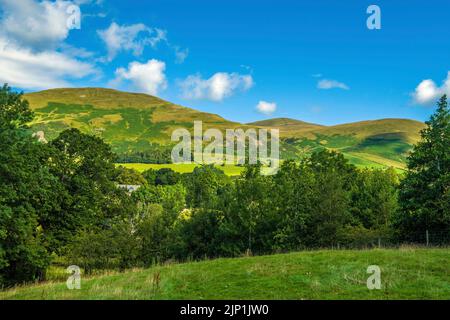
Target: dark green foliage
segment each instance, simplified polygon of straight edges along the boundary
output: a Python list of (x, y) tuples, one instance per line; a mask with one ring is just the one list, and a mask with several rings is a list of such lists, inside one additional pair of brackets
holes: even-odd
[(21, 94), (11, 92), (9, 86), (5, 85), (0, 90), (0, 230), (0, 285), (8, 285), (43, 278), (46, 268), (50, 261), (48, 252), (46, 248), (44, 232), (40, 223), (40, 216), (50, 214), (58, 207), (57, 200), (60, 187), (57, 180), (44, 165), (48, 149), (42, 146), (24, 130), (26, 122), (33, 117), (26, 101), (21, 100)]
[[(0, 285), (9, 285), (43, 278), (52, 253), (63, 253), (66, 245), (71, 243), (74, 248), (85, 239), (91, 245), (94, 253), (105, 245), (100, 241), (102, 236), (106, 239), (114, 239), (113, 247), (119, 253), (118, 266), (123, 268), (133, 265), (131, 245), (124, 239), (133, 239), (129, 226), (121, 222), (131, 218), (136, 212), (136, 207), (130, 196), (116, 186), (115, 178), (120, 174), (115, 168), (114, 162), (115, 156), (108, 145), (99, 138), (83, 134), (75, 129), (65, 130), (54, 140), (48, 144), (44, 144), (31, 137), (31, 132), (26, 130), (26, 123), (32, 119), (33, 114), (28, 108), (28, 103), (22, 99), (22, 95), (13, 92), (5, 85), (0, 91), (0, 183), (2, 187), (0, 191)], [(81, 230), (90, 230), (80, 235)]]
[(450, 114), (445, 94), (439, 101), (436, 111), (426, 123), (427, 127), (421, 131), (422, 140), (416, 145), (408, 159), (408, 171), (401, 185), (400, 201), (401, 209), (398, 219), (398, 227), (402, 238), (408, 239), (410, 235), (422, 234), (427, 230), (433, 230), (437, 232), (445, 231), (450, 234)]
[(56, 178), (51, 175), (41, 160), (42, 150), (34, 139), (21, 137), (18, 132), (10, 131), (0, 131), (0, 138), (0, 243), (0, 283), (8, 285), (13, 283), (34, 280), (42, 277), (49, 262), (49, 255), (46, 249), (42, 227), (39, 224), (39, 216), (52, 213), (56, 204), (54, 199), (57, 198), (58, 182)]
[(121, 163), (137, 163), (160, 164), (172, 163), (171, 156), (171, 152), (172, 148), (169, 146), (161, 146), (153, 143), (142, 147), (145, 148), (145, 151), (131, 151), (124, 153), (118, 153), (116, 162)]
[(33, 112), (29, 109), (29, 105), (27, 101), (22, 99), (23, 93), (12, 92), (10, 87), (6, 83), (0, 89), (0, 130), (8, 129), (12, 129), (25, 128), (27, 123), (33, 119)]
[(48, 145), (55, 150), (48, 163), (51, 172), (56, 176), (67, 192), (61, 204), (61, 211), (57, 214), (42, 217), (42, 223), (44, 228), (52, 237), (55, 246), (55, 250), (68, 242), (71, 237), (81, 228), (90, 227), (106, 228), (110, 225), (110, 220), (117, 216), (129, 216), (134, 209), (134, 205), (124, 191), (118, 188), (115, 180), (117, 173), (114, 163), (114, 155), (111, 151), (109, 146), (103, 142), (100, 138), (84, 134), (76, 129), (70, 129), (63, 132)]
[(184, 179), (183, 183), (186, 185), (187, 193), (186, 201), (189, 207), (201, 208), (214, 208), (219, 201), (221, 192), (227, 184), (230, 178), (226, 176), (223, 171), (217, 168), (213, 165), (204, 165), (200, 167), (196, 167), (192, 173), (184, 175)]
[(150, 169), (142, 173), (143, 176), (147, 181), (150, 185), (174, 185), (178, 183), (180, 181), (181, 177), (180, 173), (176, 172), (169, 168), (163, 168), (158, 170)]
[(116, 175), (115, 180), (117, 183), (125, 185), (146, 185), (147, 181), (142, 174), (141, 174), (137, 171), (133, 169), (126, 168), (121, 166), (119, 166), (116, 171)]

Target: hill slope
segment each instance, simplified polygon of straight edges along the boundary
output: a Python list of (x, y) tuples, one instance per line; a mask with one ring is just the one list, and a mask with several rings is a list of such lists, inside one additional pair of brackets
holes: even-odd
[(44, 131), (47, 139), (52, 139), (62, 130), (72, 127), (80, 129), (81, 131), (102, 136), (107, 142), (111, 143), (115, 152), (144, 151), (153, 143), (164, 145), (169, 144), (172, 131), (177, 128), (183, 128), (192, 129), (194, 120), (201, 120), (205, 129), (212, 127), (222, 129), (243, 127), (247, 126), (226, 120), (215, 114), (206, 113), (180, 106), (146, 94), (130, 93), (110, 89), (92, 88), (82, 88), (78, 89), (55, 89), (32, 93), (24, 95), (37, 116), (31, 125), (35, 131), (40, 130)]
[(282, 118), (256, 122), (259, 126), (280, 128), (283, 136), (287, 138), (285, 141), (289, 144), (307, 153), (325, 148), (340, 151), (355, 164), (359, 164), (363, 166), (392, 166), (398, 168), (403, 168), (406, 160), (407, 155), (413, 144), (417, 143), (420, 137), (419, 131), (425, 127), (424, 123), (418, 121), (406, 119), (385, 119), (366, 121), (330, 126), (322, 126), (289, 119)]
[[(143, 270), (139, 270), (88, 278), (82, 277), (80, 290), (68, 290), (65, 283), (68, 274), (62, 273), (60, 282), (26, 286), (0, 292), (0, 299), (228, 299), (401, 299), (448, 299), (450, 295), (450, 276), (447, 265), (450, 249), (377, 249), (373, 250), (347, 251), (326, 250), (243, 258), (220, 259), (208, 261), (159, 266)], [(371, 265), (378, 265), (381, 269), (381, 290), (368, 290), (366, 283), (369, 276), (366, 269)], [(154, 281), (156, 275), (160, 275), (160, 281), (157, 286)]]
[(341, 151), (354, 164), (365, 166), (393, 166), (399, 168), (404, 167), (406, 156), (411, 147), (419, 139), (419, 131), (424, 127), (423, 123), (405, 119), (386, 119), (345, 124), (334, 126), (326, 126), (285, 118), (272, 119), (245, 124), (229, 121), (215, 114), (202, 112), (174, 104), (146, 94), (130, 93), (110, 89), (94, 88), (78, 88), (74, 89), (55, 89), (26, 94), (25, 97), (36, 114), (36, 119), (31, 123), (33, 131), (44, 131), (47, 140), (54, 139), (61, 130), (73, 127), (87, 133), (99, 135), (112, 145), (114, 151), (120, 154), (150, 151), (156, 144), (170, 149), (171, 144), (170, 137), (173, 130), (177, 128), (185, 128), (192, 131), (194, 120), (203, 121), (203, 129), (216, 128), (220, 130), (242, 128), (278, 128), (282, 137), (281, 150), (282, 158), (300, 158), (315, 150), (326, 148)]

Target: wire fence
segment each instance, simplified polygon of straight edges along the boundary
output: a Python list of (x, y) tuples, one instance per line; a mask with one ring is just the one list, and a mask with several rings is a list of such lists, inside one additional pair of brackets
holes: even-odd
[(412, 232), (402, 239), (400, 241), (398, 238), (390, 236), (372, 236), (364, 237), (341, 243), (337, 242), (331, 246), (331, 249), (354, 249), (377, 248), (397, 248), (403, 246), (436, 247), (450, 247), (450, 230), (423, 230), (425, 231)]

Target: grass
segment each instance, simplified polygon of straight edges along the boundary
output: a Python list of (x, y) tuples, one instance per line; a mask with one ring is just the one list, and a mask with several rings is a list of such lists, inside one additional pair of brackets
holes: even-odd
[[(151, 169), (158, 170), (164, 168), (169, 168), (177, 172), (182, 173), (190, 173), (199, 165), (195, 164), (154, 164), (132, 163), (125, 163), (123, 164), (118, 164), (118, 165), (141, 172)], [(217, 166), (220, 170), (224, 171), (225, 174), (229, 176), (235, 176), (239, 175), (244, 169), (244, 167), (232, 165), (225, 165), (223, 166)]]
[[(133, 270), (122, 273), (111, 273), (100, 276), (82, 278), (81, 290), (68, 290), (64, 282), (39, 284), (14, 288), (0, 293), (0, 299), (175, 299), (358, 299), (450, 299), (450, 271), (448, 267), (450, 256), (450, 249), (399, 248), (401, 249), (347, 250), (325, 250), (253, 257), (219, 259), (206, 261), (164, 265), (142, 270)], [(381, 269), (381, 290), (367, 290), (366, 281), (370, 275), (366, 272), (368, 265), (378, 265)]]

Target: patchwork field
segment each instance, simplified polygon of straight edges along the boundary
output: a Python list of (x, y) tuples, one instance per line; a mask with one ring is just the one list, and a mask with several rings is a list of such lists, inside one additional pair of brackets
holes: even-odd
[[(224, 259), (178, 264), (168, 264), (149, 268), (82, 278), (80, 290), (68, 290), (65, 283), (66, 274), (61, 281), (18, 287), (0, 293), (0, 299), (157, 299), (346, 299), (450, 299), (450, 271), (448, 267), (450, 256), (450, 249), (432, 249), (400, 248), (351, 251), (327, 250), (265, 256)], [(371, 265), (378, 265), (381, 270), (381, 289), (368, 290), (367, 285), (368, 274), (366, 269)]]

